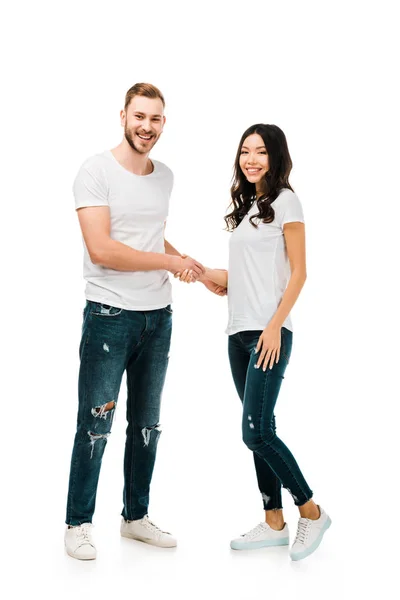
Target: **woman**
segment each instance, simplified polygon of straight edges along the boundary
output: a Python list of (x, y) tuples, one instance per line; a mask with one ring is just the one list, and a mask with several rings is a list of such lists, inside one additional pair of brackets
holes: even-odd
[[(290, 186), (289, 179), (292, 164), (284, 132), (275, 125), (256, 124), (246, 130), (241, 139), (236, 157), (233, 184), (231, 190), (233, 211), (225, 217), (228, 231), (233, 232), (230, 239), (228, 271), (207, 269), (204, 276), (220, 286), (219, 293), (224, 295), (224, 289), (228, 288), (229, 320), (227, 330), (229, 337), (229, 356), (233, 379), (239, 396), (243, 404), (243, 441), (253, 453), (259, 488), (262, 495), (266, 521), (231, 543), (231, 547), (237, 550), (289, 544), (289, 532), (283, 516), (281, 493), (282, 485), (289, 491), (300, 513), (297, 533), (289, 555), (294, 560), (303, 559), (317, 548), (331, 523), (329, 516), (312, 499), (313, 494), (289, 449), (276, 435), (274, 410), (285, 371), (290, 359), (293, 335), (290, 313), (306, 280), (305, 239), (304, 218), (300, 201)], [(191, 282), (190, 272), (180, 274), (180, 280)]]

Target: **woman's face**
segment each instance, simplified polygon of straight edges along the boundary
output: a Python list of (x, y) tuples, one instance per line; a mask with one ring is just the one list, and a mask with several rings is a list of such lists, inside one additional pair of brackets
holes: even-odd
[(262, 180), (269, 169), (269, 159), (263, 139), (259, 134), (255, 133), (246, 138), (243, 143), (240, 154), (239, 164), (242, 171), (249, 182), (256, 184)]

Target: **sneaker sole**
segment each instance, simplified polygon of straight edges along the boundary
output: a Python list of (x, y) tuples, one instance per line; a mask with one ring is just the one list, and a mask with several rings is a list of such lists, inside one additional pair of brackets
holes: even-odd
[(332, 522), (329, 516), (326, 522), (318, 537), (315, 541), (309, 548), (298, 554), (290, 555), (290, 558), (294, 561), (302, 560), (314, 552), (319, 546), (326, 531), (328, 530), (332, 523)]
[(267, 547), (282, 546), (289, 545), (289, 539), (287, 536), (286, 538), (282, 538), (274, 540), (266, 540), (255, 542), (244, 542), (232, 541), (230, 544), (231, 549), (238, 550), (245, 550), (258, 549), (263, 547)]
[(91, 560), (95, 560), (97, 556), (97, 554), (96, 554), (93, 556), (87, 557), (83, 557), (72, 552), (65, 548), (68, 555), (73, 558), (80, 560), (85, 560), (83, 561)]
[(148, 538), (144, 538), (139, 536), (136, 536), (132, 534), (126, 533), (121, 532), (121, 537), (124, 537), (129, 539), (133, 539), (145, 543), (159, 547), (165, 548), (169, 548), (176, 547), (178, 543), (160, 543), (155, 541)]

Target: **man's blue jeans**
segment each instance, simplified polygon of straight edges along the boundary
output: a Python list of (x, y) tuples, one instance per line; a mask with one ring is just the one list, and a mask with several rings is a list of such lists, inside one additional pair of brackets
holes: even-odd
[(296, 505), (300, 506), (310, 500), (313, 494), (302, 474), (291, 452), (281, 440), (277, 437), (274, 410), (285, 371), (290, 358), (293, 332), (282, 326), (280, 361), (264, 372), (261, 365), (259, 369), (254, 368), (260, 355), (255, 353), (258, 340), (263, 331), (243, 331), (229, 336), (228, 349), (232, 374), (238, 394), (243, 404), (242, 434), (244, 442), (253, 453), (259, 488), (262, 495), (265, 510), (282, 509), (281, 489), (282, 485), (290, 492)]
[(148, 311), (133, 311), (117, 308), (91, 301), (87, 301), (83, 317), (82, 337), (80, 346), (79, 399), (77, 428), (71, 462), (66, 521), (70, 526), (92, 521), (103, 453), (111, 430), (123, 373), (127, 373), (127, 426), (124, 465), (123, 517), (127, 520), (141, 519), (148, 512), (149, 492), (160, 432), (159, 427), (160, 403), (168, 363), (172, 326), (172, 311), (170, 306), (160, 309)]

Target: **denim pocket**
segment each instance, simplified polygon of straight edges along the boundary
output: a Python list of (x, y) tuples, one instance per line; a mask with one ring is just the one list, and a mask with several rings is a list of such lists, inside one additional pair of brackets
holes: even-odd
[(93, 307), (91, 313), (92, 315), (108, 317), (116, 317), (122, 313), (123, 309), (118, 307), (114, 307), (103, 303), (92, 302)]
[(173, 309), (172, 311), (171, 305), (167, 305), (169, 306), (164, 307), (164, 310), (170, 314), (172, 315), (173, 313)]

